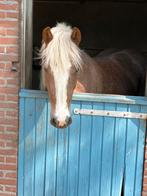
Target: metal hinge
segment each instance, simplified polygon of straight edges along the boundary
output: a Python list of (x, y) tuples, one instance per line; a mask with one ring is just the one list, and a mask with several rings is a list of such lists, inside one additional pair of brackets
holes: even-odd
[(144, 119), (146, 120), (147, 118), (147, 114), (143, 113), (127, 112), (116, 111), (100, 110), (87, 109), (83, 109), (75, 108), (74, 110), (74, 114), (79, 115), (85, 115), (100, 116), (114, 117), (123, 118), (129, 118), (140, 119)]

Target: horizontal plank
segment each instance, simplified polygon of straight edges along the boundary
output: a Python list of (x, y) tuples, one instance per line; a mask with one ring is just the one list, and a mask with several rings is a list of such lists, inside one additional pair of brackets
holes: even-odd
[[(105, 102), (112, 103), (117, 103), (132, 104), (143, 105), (147, 105), (147, 97), (136, 96), (132, 96), (114, 95), (99, 94), (81, 93), (77, 93), (73, 95), (73, 101), (77, 100), (84, 101), (98, 102), (102, 102), (107, 103)], [(40, 98), (48, 98), (48, 95), (46, 91), (35, 90), (31, 90), (21, 89), (20, 93), (19, 94), (20, 97)]]

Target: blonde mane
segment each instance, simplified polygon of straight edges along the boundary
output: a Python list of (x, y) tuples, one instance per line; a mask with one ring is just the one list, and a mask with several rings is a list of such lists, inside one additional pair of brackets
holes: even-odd
[(60, 70), (62, 71), (69, 70), (71, 66), (75, 66), (76, 70), (77, 69), (81, 68), (82, 60), (81, 55), (81, 51), (76, 44), (72, 41), (71, 37), (72, 31), (72, 27), (64, 23), (58, 23), (55, 27), (51, 28), (51, 32), (53, 36), (53, 38), (46, 47), (44, 42), (42, 45), (40, 52), (42, 63), (41, 63), (43, 67), (47, 68), (50, 66), (52, 71), (54, 72), (56, 70)]

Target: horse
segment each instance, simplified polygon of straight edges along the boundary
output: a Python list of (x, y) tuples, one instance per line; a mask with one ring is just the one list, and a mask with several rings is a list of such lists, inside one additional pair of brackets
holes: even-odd
[(79, 28), (70, 26), (65, 23), (58, 23), (56, 26), (51, 28), (49, 27), (44, 28), (42, 32), (42, 45), (40, 50), (41, 66), (42, 67), (41, 72), (41, 83), (42, 89), (47, 89), (50, 100), (51, 106), (51, 119), (50, 121), (52, 125), (58, 128), (65, 128), (71, 124), (72, 120), (70, 112), (70, 105), (73, 93), (81, 92), (92, 93), (114, 94), (125, 95), (144, 95), (145, 88), (145, 84), (146, 60), (143, 55), (134, 50), (124, 49), (125, 50), (110, 49), (102, 52), (95, 57), (91, 57), (84, 51), (80, 49), (79, 45), (81, 41), (81, 33)]

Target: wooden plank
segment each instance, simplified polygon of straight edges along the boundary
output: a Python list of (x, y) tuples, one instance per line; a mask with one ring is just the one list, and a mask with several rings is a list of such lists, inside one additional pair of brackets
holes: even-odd
[[(139, 129), (140, 125), (139, 120), (133, 119), (135, 120), (128, 119), (127, 128), (127, 135), (126, 146), (125, 169), (124, 194), (125, 195), (134, 196), (135, 190), (134, 190), (136, 175), (136, 163), (138, 147), (139, 133)], [(128, 111), (135, 112), (140, 112), (140, 107), (136, 105), (137, 106), (134, 106), (130, 105)]]
[(61, 196), (66, 195), (67, 191), (66, 189), (67, 185), (67, 173), (68, 153), (68, 129), (58, 129), (58, 145), (57, 162), (57, 169), (56, 167), (57, 177), (56, 192), (56, 196)]
[(47, 119), (46, 124), (47, 133), (46, 142), (46, 161), (45, 178), (45, 191), (44, 195), (46, 196), (50, 195), (52, 196), (56, 196), (56, 182), (57, 162), (57, 149), (58, 145), (57, 140), (57, 133), (58, 133), (57, 129), (53, 127), (50, 123), (50, 102), (49, 104), (48, 99), (46, 99), (47, 108), (46, 119)]
[(24, 161), (24, 196), (34, 196), (34, 179), (35, 175), (34, 173), (35, 155), (35, 117), (35, 99), (30, 98), (26, 98), (25, 105), (25, 119), (24, 124), (25, 122), (24, 136), (25, 144)]
[(45, 175), (45, 165), (46, 141), (46, 133), (47, 135), (46, 124), (47, 120), (46, 118), (47, 110), (47, 106), (46, 99), (36, 99), (36, 107), (35, 111), (36, 111), (35, 119), (36, 131), (35, 129), (36, 134), (35, 143), (35, 164), (35, 196), (39, 196), (44, 195), (44, 191)]
[(25, 98), (21, 98), (20, 101), (20, 103), (19, 108), (20, 106), (19, 114), (20, 118), (19, 123), (20, 127), (19, 125), (19, 141), (18, 158), (18, 195), (20, 196), (24, 196), (24, 176), (25, 178), (24, 173), (24, 158), (25, 150), (24, 152), (25, 148), (25, 139), (24, 134), (25, 122), (24, 124), (25, 120), (24, 118), (25, 116)]
[[(102, 166), (101, 162), (102, 156), (103, 136), (104, 120), (104, 118), (102, 117), (93, 116), (92, 125), (92, 135), (91, 152), (91, 157), (90, 168), (89, 185), (89, 196), (98, 195), (100, 195), (101, 177), (101, 170)], [(102, 103), (94, 103), (93, 105), (93, 109), (104, 109), (104, 104)]]
[[(147, 97), (137, 96), (129, 96), (117, 95), (101, 94), (83, 93), (77, 93), (73, 95), (73, 100), (76, 101), (81, 101), (88, 102), (86, 101), (94, 102), (98, 102), (115, 103), (131, 104), (136, 105), (134, 104), (141, 105), (147, 105)], [(48, 91), (31, 90), (21, 89), (20, 93), (20, 97), (40, 98), (49, 98), (47, 92)]]
[[(100, 195), (105, 195), (110, 196), (111, 194), (111, 186), (112, 170), (113, 166), (114, 152), (114, 148), (115, 124), (115, 118), (107, 117), (105, 117), (104, 120), (104, 127), (103, 140), (102, 153), (102, 157), (101, 180), (101, 186)], [(116, 108), (115, 104), (105, 104), (105, 110), (109, 109), (111, 110), (115, 110)]]
[[(111, 195), (114, 196), (120, 196), (122, 192), (122, 187), (124, 175), (125, 157), (125, 153), (126, 135), (126, 131), (127, 119), (116, 118), (115, 128), (114, 143), (114, 155), (113, 164), (112, 179), (111, 183), (112, 183), (111, 191)], [(127, 105), (123, 104), (117, 104), (117, 106), (116, 110), (119, 111), (127, 111)]]
[(69, 129), (69, 138), (68, 155), (68, 173), (67, 190), (67, 196), (76, 196), (78, 191), (78, 181), (79, 163), (79, 153), (80, 135), (81, 135), (80, 130), (80, 116), (79, 118), (76, 114), (75, 116), (73, 111), (75, 107), (80, 108), (80, 102), (74, 101), (71, 106), (72, 116), (72, 121), (73, 121)]
[[(80, 142), (79, 167), (79, 172), (78, 176), (79, 180), (78, 185), (78, 195), (88, 196), (89, 192), (89, 184), (90, 166), (91, 148), (91, 143), (92, 125), (92, 117), (90, 116), (81, 116), (81, 124), (80, 128), (81, 128)], [(87, 102), (88, 103), (82, 103), (81, 109), (82, 108), (93, 109), (91, 103)]]
[[(134, 192), (134, 196), (136, 196), (141, 195), (142, 189), (142, 183), (144, 163), (144, 149), (145, 143), (146, 127), (146, 121), (144, 120), (140, 120), (140, 126), (137, 128), (139, 128), (138, 139), (138, 147), (136, 157), (136, 166), (135, 170), (136, 172), (135, 179)], [(143, 112), (147, 113), (147, 106), (141, 106), (141, 112)]]

